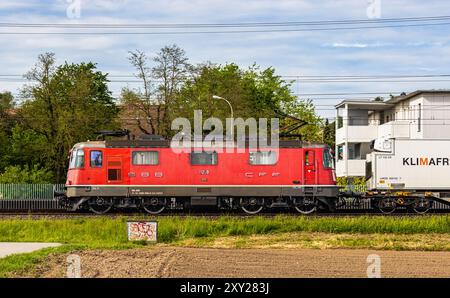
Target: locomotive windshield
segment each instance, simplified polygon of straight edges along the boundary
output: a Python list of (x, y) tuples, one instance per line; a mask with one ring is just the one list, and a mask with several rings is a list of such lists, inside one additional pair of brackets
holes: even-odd
[(69, 169), (84, 167), (84, 150), (82, 149), (76, 149), (78, 150), (73, 150), (72, 153), (70, 160), (69, 167)]

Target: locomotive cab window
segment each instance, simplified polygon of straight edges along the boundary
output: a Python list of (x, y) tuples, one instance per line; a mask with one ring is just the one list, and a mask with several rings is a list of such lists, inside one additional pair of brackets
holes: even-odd
[(135, 165), (158, 165), (159, 161), (159, 152), (157, 151), (136, 151), (132, 152), (132, 164)]
[(255, 151), (249, 153), (249, 163), (252, 165), (275, 165), (277, 162), (277, 155), (275, 151)]
[(79, 149), (72, 151), (72, 153), (69, 166), (70, 169), (79, 168), (83, 168), (84, 166), (84, 150), (82, 149)]
[(191, 152), (190, 156), (191, 164), (192, 165), (217, 165), (218, 161), (218, 157), (217, 152), (210, 152), (205, 151), (201, 152)]
[(102, 167), (102, 151), (94, 150), (90, 152), (90, 166), (93, 167)]
[(314, 151), (311, 151), (309, 150), (305, 152), (305, 165), (314, 165)]
[(324, 168), (329, 168), (334, 169), (334, 160), (329, 149), (324, 149), (323, 152), (323, 164)]

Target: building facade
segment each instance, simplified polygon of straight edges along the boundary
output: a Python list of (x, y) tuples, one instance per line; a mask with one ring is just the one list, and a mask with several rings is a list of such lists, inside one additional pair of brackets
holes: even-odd
[(335, 106), (336, 110), (336, 146), (335, 150), (336, 162), (336, 176), (341, 177), (365, 176), (365, 166), (366, 156), (371, 150), (371, 144), (375, 139), (384, 138), (409, 139), (450, 139), (450, 90), (419, 90), (405, 95), (394, 97), (386, 101), (359, 101), (345, 100)]

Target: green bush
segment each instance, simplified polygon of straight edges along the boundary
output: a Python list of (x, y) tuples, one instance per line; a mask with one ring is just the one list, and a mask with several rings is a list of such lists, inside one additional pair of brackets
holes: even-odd
[(40, 184), (53, 183), (53, 174), (48, 170), (35, 165), (31, 168), (24, 166), (23, 168), (19, 166), (12, 166), (6, 167), (4, 171), (0, 175), (0, 184)]

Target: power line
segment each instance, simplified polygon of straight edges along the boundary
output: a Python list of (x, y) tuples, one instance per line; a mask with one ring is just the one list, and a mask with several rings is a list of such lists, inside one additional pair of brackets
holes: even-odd
[(150, 32), (110, 32), (112, 31), (104, 32), (0, 32), (0, 35), (172, 35), (195, 34), (225, 34), (248, 33), (267, 33), (290, 32), (326, 31), (351, 30), (372, 29), (395, 28), (416, 27), (420, 27), (450, 25), (450, 22), (442, 22), (438, 23), (414, 24), (387, 25), (379, 26), (332, 27), (326, 28), (307, 28), (277, 29), (251, 30), (236, 30), (202, 31), (172, 31)]
[(433, 16), (411, 17), (390, 18), (368, 19), (329, 20), (307, 21), (295, 21), (273, 22), (246, 22), (224, 23), (134, 23), (130, 24), (104, 23), (23, 23), (1, 22), (0, 27), (12, 28), (87, 28), (91, 29), (120, 28), (172, 28), (201, 28), (244, 27), (262, 27), (295, 26), (313, 26), (363, 24), (370, 24), (408, 22), (424, 22), (449, 20), (450, 16), (445, 15), (443, 16)]

